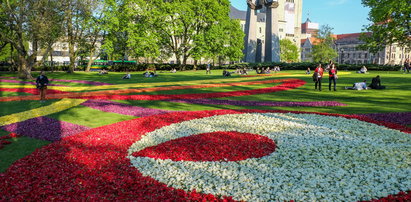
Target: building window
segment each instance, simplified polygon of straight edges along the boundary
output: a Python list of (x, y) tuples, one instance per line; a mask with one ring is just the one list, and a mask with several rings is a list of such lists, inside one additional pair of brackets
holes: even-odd
[(61, 51), (53, 51), (52, 54), (54, 56), (63, 56), (63, 52)]
[(365, 54), (365, 58), (368, 58), (368, 54), (366, 52)]
[(283, 32), (283, 29), (281, 28), (278, 30), (281, 32)]
[(262, 33), (262, 30), (260, 26), (259, 31), (259, 33)]

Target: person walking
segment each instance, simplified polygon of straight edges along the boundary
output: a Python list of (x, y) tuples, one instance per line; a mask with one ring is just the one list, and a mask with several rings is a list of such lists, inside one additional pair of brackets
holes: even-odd
[(46, 75), (45, 77), (45, 72), (43, 71), (41, 71), (40, 75), (37, 77), (36, 82), (36, 86), (40, 91), (40, 101), (43, 102), (45, 101), (46, 94), (47, 88), (47, 84), (48, 86), (49, 81), (47, 77)]
[(314, 78), (315, 84), (315, 90), (317, 90), (317, 85), (320, 92), (322, 90), (321, 86), (322, 88), (322, 80), (324, 69), (323, 69), (321, 64), (319, 64), (315, 70), (314, 76), (313, 80)]
[(329, 71), (329, 91), (331, 91), (331, 87), (332, 83), (333, 80), (334, 87), (334, 91), (336, 91), (336, 81), (338, 77), (337, 76), (337, 70), (334, 63), (333, 65), (332, 63), (331, 68)]

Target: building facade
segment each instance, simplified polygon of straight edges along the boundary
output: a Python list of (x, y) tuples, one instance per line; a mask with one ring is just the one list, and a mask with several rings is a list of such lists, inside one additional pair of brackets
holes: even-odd
[[(367, 50), (360, 49), (360, 46), (364, 44), (364, 42), (360, 40), (360, 36), (364, 34), (366, 35), (371, 33), (353, 33), (349, 34), (345, 34), (335, 35), (335, 40), (334, 49), (338, 52), (338, 57), (334, 60), (340, 64), (367, 64), (390, 65), (399, 65), (403, 64), (406, 58), (411, 58), (411, 50), (399, 46), (395, 44), (389, 45), (384, 48), (380, 51), (376, 53), (372, 53)], [(305, 39), (301, 40), (301, 60), (305, 62), (312, 62), (311, 54), (313, 46), (320, 42), (314, 37), (310, 37)]]
[(341, 64), (364, 64), (395, 65), (402, 65), (406, 58), (411, 58), (411, 50), (401, 47), (396, 44), (389, 45), (384, 48), (380, 51), (376, 53), (372, 53), (366, 50), (360, 50), (359, 46), (365, 43), (359, 39), (362, 34), (371, 34), (369, 33), (353, 33), (351, 34), (345, 34), (337, 35), (337, 39), (335, 44), (335, 48), (338, 54), (338, 58), (337, 61)]

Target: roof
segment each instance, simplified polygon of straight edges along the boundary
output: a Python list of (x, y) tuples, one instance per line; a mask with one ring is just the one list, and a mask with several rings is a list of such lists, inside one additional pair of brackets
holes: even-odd
[(301, 39), (301, 44), (304, 44), (305, 43), (307, 39)]
[(369, 35), (372, 33), (368, 32), (363, 32), (365, 33), (357, 33), (343, 34), (337, 35), (337, 38), (338, 40), (342, 39), (353, 38), (358, 38), (363, 34)]
[(305, 46), (304, 45), (308, 40), (311, 45), (317, 45), (321, 42), (320, 39), (313, 37), (309, 37), (305, 39), (301, 39), (301, 46)]
[(247, 13), (248, 12), (244, 11), (239, 10), (231, 5), (230, 6), (230, 13), (229, 15), (231, 19), (235, 19), (244, 20), (245, 22)]

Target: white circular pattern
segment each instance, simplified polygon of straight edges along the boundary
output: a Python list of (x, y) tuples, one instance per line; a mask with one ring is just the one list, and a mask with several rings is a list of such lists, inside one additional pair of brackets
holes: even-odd
[[(278, 201), (287, 201), (291, 200), (304, 201), (346, 201), (369, 200), (411, 189), (411, 135), (370, 123), (338, 117), (325, 116), (309, 114), (253, 113), (251, 114), (230, 114), (191, 120), (167, 126), (146, 134), (142, 139), (131, 146), (128, 157), (132, 163), (140, 172), (172, 187), (189, 191), (195, 190), (205, 193), (210, 193), (217, 196), (232, 196), (236, 200), (265, 201), (269, 200)], [(235, 162), (197, 162), (162, 160), (145, 157), (132, 157), (132, 153), (178, 138), (218, 131), (233, 131), (263, 135), (275, 141), (277, 146), (276, 151), (270, 155), (260, 158), (253, 158)]]

